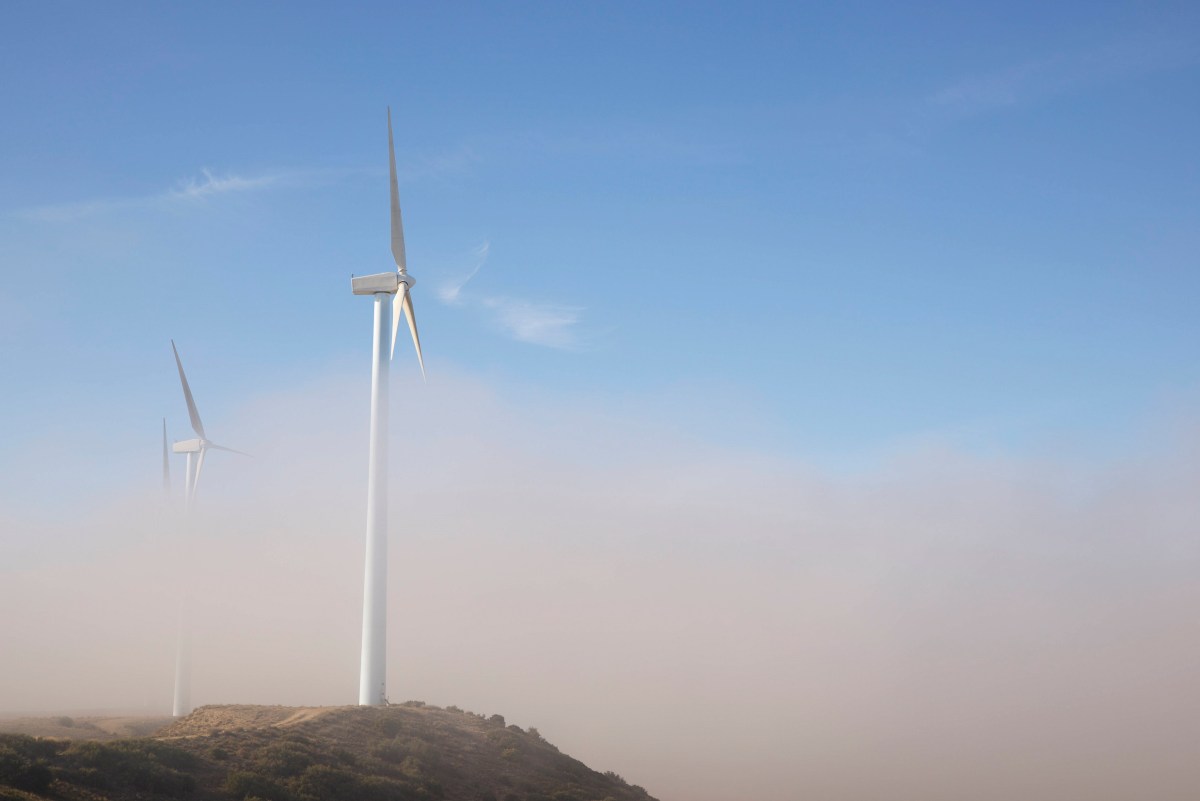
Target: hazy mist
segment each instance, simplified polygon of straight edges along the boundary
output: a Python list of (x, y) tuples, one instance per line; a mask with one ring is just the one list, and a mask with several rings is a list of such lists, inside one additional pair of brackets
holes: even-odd
[[(437, 376), (426, 388), (399, 380), (393, 386), (389, 696), (506, 715), (599, 770), (614, 770), (667, 801), (826, 799), (1192, 799), (1200, 786), (1196, 751), (1200, 738), (1199, 520), (1200, 436), (1188, 423), (1164, 428), (1136, 452), (1091, 467), (1071, 456), (976, 456), (930, 441), (854, 473), (835, 474), (773, 454), (714, 444), (628, 399), (625, 408), (539, 397), (469, 378)], [(64, 503), (43, 515), (0, 516), (6, 539), (0, 552), (0, 714), (116, 709), (162, 714), (170, 708), (177, 601), (182, 586), (195, 586), (193, 703), (353, 704), (356, 697), (360, 631), (368, 386), (364, 365), (252, 403), (207, 425), (218, 441), (251, 451), (255, 459), (211, 453), (199, 490), (197, 517), (186, 530), (157, 491), (156, 442), (148, 437), (145, 482), (93, 509)]]

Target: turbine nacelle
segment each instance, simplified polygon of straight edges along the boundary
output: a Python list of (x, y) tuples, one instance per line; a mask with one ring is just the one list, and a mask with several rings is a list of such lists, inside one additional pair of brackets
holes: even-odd
[(205, 445), (205, 440), (197, 438), (187, 440), (177, 441), (172, 444), (172, 452), (183, 454), (190, 453), (197, 453), (203, 450)]
[(352, 276), (352, 292), (356, 295), (371, 295), (379, 293), (396, 294), (399, 290), (402, 283), (410, 289), (415, 283), (415, 279), (406, 274), (390, 271), (366, 276)]

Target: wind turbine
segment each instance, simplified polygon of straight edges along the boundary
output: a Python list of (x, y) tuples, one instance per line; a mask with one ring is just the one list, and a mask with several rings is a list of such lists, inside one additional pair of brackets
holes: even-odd
[(187, 457), (185, 476), (185, 509), (190, 512), (194, 504), (196, 488), (204, 463), (207, 450), (221, 450), (246, 455), (242, 452), (210, 441), (207, 437), (195, 403), (175, 344), (172, 339), (171, 343), (192, 427), (198, 438), (174, 442), (172, 448), (175, 453), (184, 453)]
[(390, 108), (388, 114), (391, 244), (396, 271), (351, 278), (353, 295), (372, 295), (374, 308), (372, 382), (367, 500), (367, 521), (362, 644), (359, 695), (359, 705), (380, 705), (386, 703), (386, 664), (388, 397), (389, 362), (393, 354), (401, 316), (406, 319), (424, 379), (423, 360), (410, 291), (415, 281), (407, 272), (404, 240), (398, 190)]
[[(194, 507), (196, 490), (207, 452), (211, 450), (222, 450), (245, 455), (249, 454), (208, 441), (175, 344), (172, 339), (171, 343), (192, 427), (198, 437), (192, 439), (175, 442), (172, 447), (173, 452), (186, 454), (184, 497), (185, 511), (189, 518)], [(191, 711), (190, 698), (190, 628), (188, 624), (186, 586), (180, 601), (173, 711), (175, 717), (186, 715)], [(169, 489), (169, 468), (167, 464), (165, 450), (166, 436), (164, 419), (164, 486)]]

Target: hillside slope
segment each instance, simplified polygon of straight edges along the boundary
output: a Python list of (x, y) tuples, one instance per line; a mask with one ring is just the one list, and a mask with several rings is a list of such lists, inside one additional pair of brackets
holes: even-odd
[(37, 739), (21, 735), (0, 735), (0, 799), (86, 801), (167, 798), (285, 801), (509, 801), (653, 801), (646, 791), (612, 773), (600, 774), (544, 741), (536, 731), (505, 725), (503, 718), (410, 703), (386, 708), (219, 706), (203, 707), (148, 737), (101, 742)]

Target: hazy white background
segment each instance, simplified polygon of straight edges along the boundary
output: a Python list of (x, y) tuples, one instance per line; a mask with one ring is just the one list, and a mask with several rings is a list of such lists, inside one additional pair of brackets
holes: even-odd
[[(661, 415), (672, 403), (698, 417), (719, 411), (683, 397), (595, 402), (500, 386), (451, 372), (425, 386), (397, 379), (391, 567), (390, 696), (505, 715), (601, 770), (612, 769), (666, 799), (919, 798), (1182, 799), (1194, 796), (1200, 705), (1194, 679), (1200, 664), (1197, 429), (1186, 419), (1150, 428), (1140, 449), (1105, 462), (1079, 462), (1068, 451), (1020, 459), (977, 458), (932, 441), (918, 443), (861, 472), (832, 474), (761, 452), (716, 446)], [(263, 395), (206, 427), (257, 455), (251, 461), (218, 452), (209, 461), (184, 569), (174, 553), (184, 535), (155, 492), (129, 493), (54, 521), (4, 520), (24, 550), (2, 585), (0, 708), (7, 712), (115, 708), (162, 713), (170, 702), (175, 598), (185, 580), (198, 586), (194, 703), (346, 704), (354, 702), (359, 642), (365, 425), (366, 385), (360, 372), (338, 368), (294, 387)], [(752, 415), (756, 409), (722, 403), (719, 412)]]

